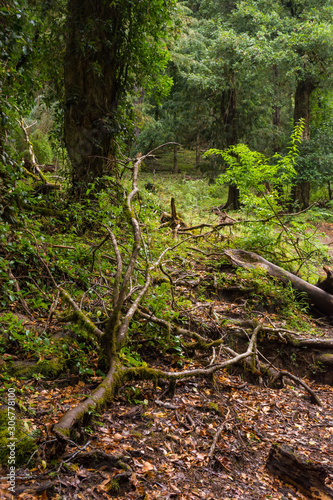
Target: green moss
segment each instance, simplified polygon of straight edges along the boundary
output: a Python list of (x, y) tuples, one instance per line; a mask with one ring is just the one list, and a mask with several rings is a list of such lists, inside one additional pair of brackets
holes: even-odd
[(112, 493), (118, 493), (120, 489), (119, 482), (118, 478), (113, 480), (111, 480), (109, 487), (109, 492)]
[[(12, 412), (6, 409), (0, 409), (0, 464), (18, 467), (24, 465), (29, 459), (37, 448), (35, 441), (31, 436), (27, 436), (27, 433), (23, 426), (15, 407), (14, 407)], [(15, 416), (15, 420), (10, 419), (12, 415)]]
[(64, 357), (62, 352), (60, 350), (59, 356), (54, 358), (36, 362), (37, 363), (23, 363), (11, 364), (7, 367), (8, 373), (17, 377), (18, 378), (29, 378), (36, 374), (39, 374), (45, 377), (50, 378), (56, 378), (60, 374), (64, 372), (66, 368), (66, 361)]

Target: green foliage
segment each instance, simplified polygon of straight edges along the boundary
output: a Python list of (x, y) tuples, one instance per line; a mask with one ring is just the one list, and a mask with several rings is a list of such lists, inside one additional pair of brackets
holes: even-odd
[[(295, 128), (291, 138), (291, 144), (287, 155), (282, 155), (276, 152), (271, 159), (267, 159), (263, 154), (255, 151), (251, 151), (245, 144), (239, 144), (232, 146), (224, 151), (212, 149), (205, 153), (205, 156), (214, 155), (221, 155), (227, 166), (225, 173), (218, 177), (218, 184), (230, 183), (237, 186), (240, 190), (240, 199), (247, 210), (252, 212), (255, 210), (264, 216), (274, 215), (278, 212), (281, 201), (281, 189), (285, 186), (289, 186), (296, 174), (294, 166), (298, 155), (298, 145), (301, 141), (302, 132), (304, 126), (302, 122)], [(267, 183), (272, 186), (272, 190), (267, 193)]]
[(267, 275), (266, 271), (256, 268), (251, 270), (245, 269), (238, 269), (235, 275), (229, 275), (221, 273), (219, 276), (219, 285), (226, 287), (234, 285), (240, 286), (246, 293), (245, 309), (256, 317), (259, 312), (263, 313), (267, 311), (271, 314), (276, 314), (283, 317), (289, 324), (293, 324), (293, 327), (300, 329), (307, 329), (308, 327), (300, 314), (300, 310), (305, 314), (308, 310), (309, 305), (306, 297), (296, 292), (290, 284), (284, 284), (278, 279)]
[(147, 366), (147, 364), (141, 360), (139, 353), (135, 351), (129, 347), (126, 346), (121, 349), (119, 356), (123, 363), (127, 366), (135, 366), (133, 367), (142, 366)]
[(5, 313), (0, 316), (3, 332), (0, 343), (0, 351), (4, 353), (16, 355), (21, 352), (25, 353), (30, 357), (32, 356), (36, 359), (42, 359), (45, 357), (54, 355), (55, 351), (54, 343), (52, 343), (47, 335), (39, 333), (26, 326), (24, 320), (20, 319), (13, 313)]

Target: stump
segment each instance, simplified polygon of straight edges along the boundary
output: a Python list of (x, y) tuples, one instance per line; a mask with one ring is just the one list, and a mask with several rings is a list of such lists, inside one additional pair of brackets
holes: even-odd
[(329, 500), (333, 499), (333, 490), (329, 488), (325, 485), (325, 480), (328, 474), (328, 470), (323, 465), (314, 463), (297, 456), (291, 448), (285, 445), (274, 444), (270, 450), (266, 465), (269, 472), (276, 476), (284, 482), (294, 486), (304, 495), (311, 499), (318, 500)]

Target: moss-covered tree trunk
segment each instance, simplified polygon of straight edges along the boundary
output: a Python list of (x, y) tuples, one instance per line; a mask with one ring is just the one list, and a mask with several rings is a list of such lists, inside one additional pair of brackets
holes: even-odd
[(87, 185), (103, 174), (108, 157), (112, 157), (114, 152), (112, 142), (116, 130), (115, 121), (115, 114), (121, 85), (126, 77), (127, 70), (126, 61), (119, 62), (117, 52), (117, 39), (121, 21), (121, 13), (119, 5), (101, 0), (93, 2), (86, 0), (70, 0), (68, 4), (68, 15), (66, 31), (65, 78), (65, 108), (64, 131), (66, 145), (73, 170), (72, 178), (73, 189), (77, 194), (84, 193)]

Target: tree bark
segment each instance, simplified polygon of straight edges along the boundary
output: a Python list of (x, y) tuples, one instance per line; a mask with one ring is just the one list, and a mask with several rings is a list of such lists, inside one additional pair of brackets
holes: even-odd
[[(221, 119), (222, 121), (226, 147), (237, 144), (238, 140), (237, 110), (237, 94), (235, 74), (232, 72), (230, 76), (230, 82), (228, 90), (227, 90), (222, 93), (221, 104)], [(229, 209), (234, 210), (238, 210), (240, 206), (239, 199), (239, 190), (237, 186), (230, 184), (228, 191), (228, 199), (225, 206)]]
[(280, 146), (278, 138), (281, 125), (281, 85), (279, 81), (279, 70), (278, 65), (274, 64), (272, 71), (272, 77), (274, 97), (274, 103), (272, 107), (272, 119), (274, 139), (273, 140), (273, 148), (276, 153), (280, 150)]
[(232, 184), (230, 184), (228, 190), (228, 197), (227, 201), (225, 205), (225, 208), (229, 210), (238, 210), (240, 207), (239, 194), (239, 190), (237, 186)]
[(173, 151), (174, 155), (173, 156), (173, 174), (178, 174), (178, 169), (177, 152), (177, 145), (174, 145)]
[(309, 207), (310, 205), (310, 194), (311, 186), (309, 181), (299, 181), (298, 183), (293, 186), (291, 190), (292, 200), (293, 203), (297, 203), (298, 207), (299, 210), (303, 210)]
[(103, 174), (109, 158), (113, 156), (114, 151), (111, 141), (115, 134), (115, 115), (120, 90), (126, 79), (127, 73), (126, 62), (118, 60), (117, 45), (121, 21), (121, 10), (118, 4), (98, 0), (92, 3), (88, 0), (71, 0), (68, 4), (68, 13), (64, 79), (65, 91), (65, 105), (64, 130), (65, 142), (73, 170), (72, 178), (73, 190), (78, 194), (84, 194), (87, 185)]
[[(304, 128), (302, 136), (302, 140), (310, 140), (310, 101), (311, 95), (317, 86), (313, 79), (309, 76), (306, 76), (305, 78), (298, 81), (296, 88), (295, 94), (294, 117), (295, 126), (302, 118), (304, 121)], [(294, 186), (293, 186), (291, 194), (293, 203), (297, 203), (300, 211), (310, 206), (310, 182), (306, 180), (301, 180)]]
[(199, 132), (197, 132), (196, 137), (196, 166), (198, 166), (200, 162), (200, 137)]
[(313, 463), (307, 459), (302, 459), (295, 454), (292, 449), (285, 445), (274, 444), (270, 450), (266, 466), (269, 471), (280, 478), (281, 480), (294, 486), (307, 497), (312, 499), (325, 500), (333, 499), (333, 490), (329, 488), (325, 485), (325, 480), (328, 472), (323, 465)]

